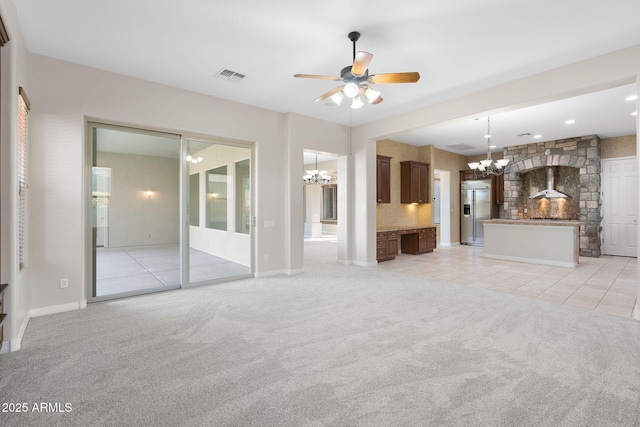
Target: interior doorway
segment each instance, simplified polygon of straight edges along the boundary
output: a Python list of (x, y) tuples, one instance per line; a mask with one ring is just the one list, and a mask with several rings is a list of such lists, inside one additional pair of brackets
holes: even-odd
[[(439, 200), (434, 200), (434, 208), (438, 212), (434, 212), (434, 222), (439, 225), (439, 245), (444, 246), (449, 246), (452, 244), (451, 235), (451, 174), (449, 171), (434, 169), (434, 177), (438, 185), (438, 191), (434, 191), (434, 197)], [(435, 220), (438, 216), (439, 221)]]
[[(323, 153), (310, 150), (305, 150), (303, 154), (303, 162), (306, 175), (322, 174), (330, 178), (329, 182), (322, 182), (305, 184), (301, 182), (303, 186), (304, 246), (305, 253), (313, 251), (315, 246), (321, 245), (326, 255), (337, 262), (338, 258), (338, 210), (344, 208), (338, 204), (338, 193), (340, 189), (338, 183), (338, 156), (330, 153)], [(305, 268), (309, 267), (309, 257), (304, 257)]]
[(604, 255), (613, 255), (637, 257), (637, 157), (626, 157), (624, 158), (602, 159), (603, 222), (603, 245), (602, 250)]

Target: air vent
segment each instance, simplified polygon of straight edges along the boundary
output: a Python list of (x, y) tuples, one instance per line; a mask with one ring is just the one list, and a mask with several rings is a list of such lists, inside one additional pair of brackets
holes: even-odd
[(518, 137), (529, 136), (532, 134), (528, 132), (524, 133), (517, 134)]
[(239, 81), (243, 80), (246, 76), (245, 75), (231, 70), (225, 69), (224, 68), (217, 73), (216, 73), (214, 77), (225, 80), (230, 81)]

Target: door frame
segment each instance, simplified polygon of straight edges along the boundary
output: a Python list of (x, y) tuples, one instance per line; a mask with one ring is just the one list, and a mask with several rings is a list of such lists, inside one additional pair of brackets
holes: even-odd
[[(627, 156), (623, 157), (619, 157), (603, 159), (601, 161), (601, 179), (604, 184), (605, 172), (604, 164), (622, 161), (633, 161), (636, 165), (636, 180), (634, 181), (638, 186), (638, 178), (640, 175), (637, 164), (638, 156)], [(605, 255), (617, 256), (634, 257), (634, 255), (623, 255), (606, 253), (605, 250), (607, 239), (606, 233), (602, 235), (602, 254)], [(602, 202), (605, 210), (607, 206), (607, 203), (611, 203), (610, 194), (604, 192), (602, 196)], [(605, 226), (606, 218), (606, 211), (603, 219), (603, 232), (609, 229)], [(635, 236), (636, 240), (636, 251), (635, 258), (638, 254), (637, 245), (638, 239), (637, 232)], [(637, 223), (638, 211), (635, 209), (636, 217), (636, 225)], [(636, 199), (639, 196), (635, 195)], [(635, 230), (638, 230), (637, 225)]]
[(85, 171), (84, 175), (85, 195), (85, 230), (88, 230), (85, 234), (85, 289), (86, 301), (90, 303), (122, 298), (178, 289), (181, 285), (169, 285), (163, 288), (141, 289), (108, 295), (96, 296), (96, 250), (97, 230), (94, 226), (92, 203), (93, 166), (96, 161), (96, 148), (95, 128), (101, 128), (119, 130), (125, 130), (146, 135), (156, 135), (164, 137), (175, 137), (180, 144), (180, 134), (175, 132), (153, 129), (135, 125), (85, 117)]
[[(188, 133), (181, 133), (180, 187), (180, 232), (181, 276), (182, 288), (189, 288), (255, 277), (256, 220), (255, 210), (257, 198), (255, 180), (256, 171), (255, 160), (255, 143)], [(187, 159), (189, 140), (193, 140), (208, 143), (244, 148), (250, 150), (250, 181), (251, 193), (250, 212), (251, 224), (249, 228), (250, 250), (250, 272), (246, 274), (191, 283), (190, 276), (189, 252), (190, 248), (189, 237), (189, 226), (188, 203), (189, 171)]]
[[(123, 298), (171, 290), (231, 281), (255, 276), (256, 226), (257, 189), (256, 184), (256, 142), (250, 142), (151, 127), (85, 116), (84, 121), (84, 152), (83, 191), (85, 199), (83, 217), (84, 228), (83, 237), (84, 276), (85, 282), (84, 290), (86, 302), (96, 302), (118, 298)], [(92, 181), (93, 177), (92, 168), (95, 161), (95, 136), (93, 130), (95, 125), (108, 128), (126, 129), (147, 134), (157, 134), (165, 136), (176, 136), (180, 142), (180, 167), (179, 171), (180, 211), (179, 217), (180, 225), (180, 252), (181, 284), (177, 286), (169, 286), (165, 288), (144, 290), (120, 293), (115, 296), (104, 296), (94, 297), (95, 292), (96, 258), (96, 229), (93, 225), (92, 198)], [(250, 169), (251, 201), (250, 216), (251, 220), (250, 235), (250, 274), (219, 279), (193, 284), (188, 283), (188, 251), (184, 251), (185, 245), (188, 249), (188, 227), (189, 219), (187, 213), (188, 196), (185, 192), (188, 187), (187, 144), (188, 139), (228, 145), (234, 145), (250, 149)]]

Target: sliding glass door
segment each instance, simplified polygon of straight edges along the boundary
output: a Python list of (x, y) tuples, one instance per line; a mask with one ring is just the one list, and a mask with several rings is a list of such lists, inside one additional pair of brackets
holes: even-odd
[(190, 285), (214, 283), (253, 275), (252, 178), (252, 147), (247, 145), (189, 138), (178, 135), (89, 122), (92, 154), (91, 171), (92, 253), (90, 302), (179, 288)]
[(234, 278), (249, 277), (253, 274), (252, 259), (252, 204), (251, 165), (252, 149), (246, 146), (216, 141), (209, 141), (198, 139), (186, 139), (187, 147), (187, 171), (186, 188), (189, 223), (186, 232), (188, 251), (188, 275), (185, 279), (185, 283), (200, 284), (224, 281)]
[(91, 128), (93, 142), (92, 195), (94, 268), (92, 294), (92, 299), (103, 299), (176, 288), (181, 285), (180, 270), (180, 136), (105, 125), (93, 124)]

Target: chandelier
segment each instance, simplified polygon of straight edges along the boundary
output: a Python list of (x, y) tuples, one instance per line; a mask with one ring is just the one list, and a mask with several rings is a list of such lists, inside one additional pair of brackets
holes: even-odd
[(318, 171), (318, 162), (316, 154), (315, 163), (315, 170), (306, 170), (306, 175), (303, 176), (304, 184), (307, 185), (314, 185), (312, 184), (324, 185), (329, 184), (332, 176), (328, 176), (326, 171)]
[(474, 171), (474, 177), (478, 175), (478, 174), (485, 177), (489, 175), (502, 175), (504, 172), (504, 167), (509, 163), (509, 159), (499, 159), (494, 162), (491, 155), (491, 141), (490, 118), (487, 118), (488, 128), (485, 138), (487, 139), (487, 158), (478, 162), (472, 162), (468, 163), (469, 168)]

